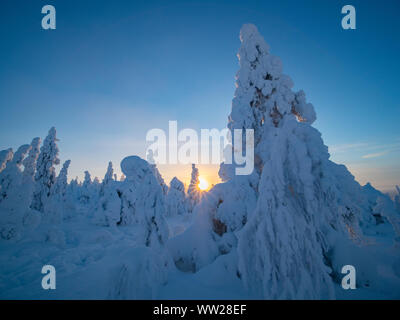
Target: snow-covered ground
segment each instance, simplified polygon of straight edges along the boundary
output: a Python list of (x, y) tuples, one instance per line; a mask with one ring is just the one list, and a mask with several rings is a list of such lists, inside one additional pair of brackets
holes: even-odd
[[(63, 224), (62, 229), (49, 225), (44, 225), (30, 234), (26, 235), (26, 239), (12, 244), (4, 241), (0, 242), (0, 299), (111, 299), (120, 297), (113, 295), (113, 288), (117, 285), (118, 271), (123, 264), (134, 264), (145, 256), (145, 247), (137, 247), (135, 240), (135, 229), (128, 227), (109, 228), (92, 225), (82, 218), (77, 217)], [(249, 293), (236, 274), (237, 254), (233, 252), (219, 256), (215, 261), (196, 272), (183, 272), (173, 267), (169, 272), (167, 282), (158, 286), (154, 293), (145, 290), (136, 298), (169, 299), (256, 299), (261, 297)], [(380, 237), (381, 243), (371, 243), (365, 248), (366, 254), (356, 257), (349, 248), (337, 248), (343, 255), (340, 259), (354, 265), (357, 270), (363, 270), (371, 280), (368, 287), (361, 286), (355, 290), (343, 290), (339, 284), (335, 285), (336, 299), (400, 299), (400, 275), (394, 273), (392, 264), (398, 262), (397, 271), (400, 267), (400, 258), (397, 250), (391, 247), (386, 237)], [(41, 284), (42, 277), (41, 268), (47, 264), (53, 265), (56, 269), (56, 290), (43, 290)], [(184, 231), (190, 222), (182, 218), (175, 218), (170, 221), (171, 229)], [(127, 276), (125, 285), (137, 287), (136, 278)], [(127, 295), (120, 298), (132, 298), (136, 297)], [(380, 230), (383, 235), (387, 230)]]

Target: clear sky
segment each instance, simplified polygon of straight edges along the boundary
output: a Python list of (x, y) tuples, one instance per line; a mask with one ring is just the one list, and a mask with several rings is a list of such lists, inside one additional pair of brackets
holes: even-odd
[[(291, 76), (297, 89), (303, 89), (316, 110), (318, 119), (315, 124), (329, 148), (334, 161), (346, 164), (361, 184), (369, 181), (382, 190), (388, 190), (400, 182), (400, 111), (399, 98), (400, 0), (367, 1), (295, 1), (291, 0), (269, 1), (205, 1), (66, 1), (2, 0), (0, 7), (0, 149), (15, 148), (37, 136), (44, 137), (51, 126), (57, 127), (61, 160), (71, 159), (70, 177), (81, 176), (86, 168), (95, 176), (103, 177), (110, 159), (118, 170), (122, 157), (134, 154), (144, 156), (146, 131), (152, 128), (167, 128), (169, 120), (178, 120), (178, 128), (225, 128), (234, 91), (234, 77), (238, 67), (236, 54), (240, 44), (238, 36), (241, 24), (254, 23), (271, 47), (271, 52), (282, 59), (285, 73)], [(41, 7), (50, 3), (56, 7), (57, 30), (42, 30), (41, 25)], [(356, 8), (357, 30), (341, 29), (341, 7), (350, 3)], [(191, 166), (161, 167), (167, 183), (175, 174), (187, 183)], [(212, 183), (217, 181), (215, 167), (199, 168)]]

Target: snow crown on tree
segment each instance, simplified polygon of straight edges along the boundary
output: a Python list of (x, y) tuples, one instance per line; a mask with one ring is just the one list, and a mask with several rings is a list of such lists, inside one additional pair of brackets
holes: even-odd
[(36, 167), (36, 163), (39, 156), (40, 151), (39, 146), (40, 148), (41, 139), (38, 137), (33, 139), (31, 143), (31, 147), (28, 156), (23, 160), (24, 170), (24, 176), (29, 177), (33, 177), (35, 173)]
[(151, 174), (153, 173), (152, 172), (148, 163), (144, 160), (137, 156), (131, 156), (123, 159), (121, 163), (121, 169), (127, 180), (140, 180), (150, 173)]
[(8, 162), (12, 160), (13, 154), (13, 150), (11, 148), (4, 150), (0, 151), (0, 172), (4, 170)]
[(236, 87), (235, 96), (232, 103), (232, 111), (229, 118), (229, 129), (234, 129), (251, 128), (255, 130), (255, 139), (260, 139), (262, 132), (261, 128), (265, 125), (278, 127), (282, 117), (289, 116), (296, 117), (300, 121), (312, 124), (316, 118), (313, 105), (306, 103), (304, 92), (302, 91), (295, 93), (291, 90), (293, 83), (291, 79), (286, 75), (282, 74), (282, 64), (279, 58), (270, 54), (268, 46), (254, 25), (250, 24), (245, 24), (240, 31), (240, 39), (242, 44), (238, 54), (240, 69), (236, 76)]
[(35, 179), (35, 184), (36, 184), (31, 207), (36, 210), (44, 212), (44, 204), (49, 196), (51, 187), (56, 181), (55, 165), (59, 165), (60, 161), (58, 157), (59, 151), (57, 144), (56, 130), (53, 126), (49, 131), (48, 135), (45, 139), (40, 151), (39, 157), (37, 161)]

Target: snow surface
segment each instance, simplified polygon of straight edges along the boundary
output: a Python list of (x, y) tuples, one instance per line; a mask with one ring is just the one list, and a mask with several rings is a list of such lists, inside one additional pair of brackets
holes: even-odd
[[(370, 185), (360, 186), (345, 166), (333, 163), (319, 133), (312, 125), (316, 118), (314, 106), (307, 102), (304, 91), (292, 92), (293, 81), (283, 73), (282, 61), (270, 53), (270, 49), (254, 25), (244, 25), (240, 31), (239, 68), (236, 79), (236, 89), (228, 124), (228, 129), (253, 129), (255, 136), (255, 170), (249, 176), (234, 176), (235, 164), (221, 164), (219, 173), (223, 182), (204, 193), (198, 189), (199, 171), (193, 164), (190, 187), (186, 193), (183, 183), (175, 177), (167, 187), (149, 153), (148, 162), (136, 156), (125, 157), (121, 162), (122, 178), (118, 180), (110, 161), (103, 180), (92, 179), (88, 170), (82, 183), (75, 179), (68, 183), (69, 160), (64, 163), (57, 178), (55, 168), (59, 164), (56, 128), (51, 128), (41, 147), (41, 138), (34, 138), (30, 144), (21, 146), (14, 154), (12, 149), (0, 151), (0, 299), (400, 299), (400, 188), (393, 200)], [(345, 290), (341, 288), (342, 266), (351, 264), (356, 268), (357, 290)], [(49, 264), (56, 268), (56, 290), (43, 290), (41, 268)]]

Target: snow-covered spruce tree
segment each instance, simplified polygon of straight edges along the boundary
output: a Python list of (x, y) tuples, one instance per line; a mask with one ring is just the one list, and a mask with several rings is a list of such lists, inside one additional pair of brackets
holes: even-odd
[(168, 237), (168, 227), (164, 219), (165, 213), (165, 207), (164, 198), (161, 187), (154, 175), (151, 167), (146, 161), (136, 156), (130, 156), (122, 160), (121, 165), (121, 171), (125, 174), (126, 178), (118, 188), (118, 192), (121, 194), (122, 202), (121, 214), (119, 224), (122, 225), (134, 225), (141, 226), (138, 231), (142, 235), (138, 235), (139, 241), (149, 247), (153, 243), (164, 244)]
[(89, 172), (90, 171), (85, 171), (84, 174), (84, 180), (81, 187), (80, 197), (79, 199), (81, 204), (88, 205), (91, 199), (92, 192), (91, 184), (92, 186), (91, 176)]
[(23, 173), (24, 179), (24, 183), (33, 183), (36, 169), (36, 165), (40, 152), (40, 148), (41, 138), (37, 137), (33, 139), (31, 143), (31, 147), (28, 155), (23, 161), (24, 170)]
[(69, 184), (67, 186), (66, 197), (68, 205), (71, 209), (71, 213), (77, 210), (77, 205), (79, 201), (80, 191), (81, 185), (80, 187), (79, 181), (77, 176), (76, 178), (71, 180)]
[[(21, 166), (24, 158), (29, 151), (31, 147), (30, 145), (21, 145), (18, 149), (13, 156), (11, 162), (10, 160), (5, 169), (0, 173), (0, 183), (1, 189), (0, 200), (0, 204), (6, 201), (11, 201), (10, 197), (13, 197), (14, 200), (16, 200), (15, 196), (21, 184), (22, 180), (22, 173)], [(10, 206), (17, 203), (10, 203)]]
[(70, 211), (71, 209), (68, 205), (67, 197), (68, 179), (68, 169), (70, 165), (71, 160), (65, 161), (61, 170), (54, 184), (51, 188), (48, 204), (46, 210), (52, 222), (61, 222), (64, 217), (70, 217)]
[(20, 238), (22, 225), (22, 218), (26, 209), (20, 201), (20, 193), (22, 185), (22, 174), (21, 167), (23, 159), (31, 147), (30, 145), (22, 145), (15, 153), (11, 161), (9, 161), (5, 169), (0, 174), (0, 184), (1, 188), (0, 201), (0, 237), (7, 240)]
[(244, 25), (240, 34), (242, 45), (239, 51), (240, 70), (237, 75), (237, 85), (228, 127), (231, 129), (250, 128), (254, 129), (255, 143), (255, 168), (260, 177), (258, 184), (258, 201), (255, 209), (239, 236), (239, 271), (244, 282), (248, 288), (267, 298), (325, 298), (333, 296), (333, 284), (330, 274), (330, 253), (335, 244), (335, 238), (347, 236), (355, 241), (362, 237), (360, 226), (375, 222), (371, 212), (366, 212), (360, 204), (365, 203), (361, 188), (344, 166), (335, 164), (329, 160), (329, 155), (318, 131), (310, 125), (317, 119), (313, 107), (306, 101), (304, 91), (295, 92), (291, 90), (293, 84), (290, 78), (282, 73), (282, 65), (280, 59), (270, 54), (268, 46), (253, 25)]
[(200, 191), (198, 186), (199, 182), (199, 171), (196, 167), (195, 164), (192, 164), (191, 180), (188, 188), (188, 192), (189, 206), (190, 206), (189, 210), (192, 211), (197, 204), (199, 203), (201, 196), (201, 191)]
[(168, 238), (168, 227), (164, 219), (165, 209), (163, 192), (159, 183), (154, 175), (151, 167), (146, 161), (136, 156), (131, 156), (123, 159), (121, 163), (121, 169), (127, 178), (118, 186), (118, 193), (122, 203), (120, 220), (118, 224), (128, 226), (135, 229), (136, 242), (138, 247), (129, 249), (129, 252), (123, 254), (121, 261), (112, 273), (111, 283), (112, 287), (109, 293), (109, 298), (128, 299), (147, 299), (154, 298), (158, 287), (166, 281), (169, 268), (172, 266), (165, 244)]
[(33, 192), (35, 187), (34, 178), (36, 170), (36, 163), (39, 156), (41, 139), (37, 137), (32, 140), (31, 145), (28, 156), (22, 162), (24, 169), (22, 176), (22, 180), (21, 185), (17, 193), (18, 197), (18, 202), (21, 208), (24, 208), (26, 211), (23, 218), (23, 223), (25, 226), (34, 227), (38, 222), (39, 218), (36, 213), (32, 212), (29, 207), (32, 202)]
[(173, 217), (179, 215), (185, 215), (188, 211), (188, 205), (186, 197), (185, 192), (184, 184), (175, 176), (171, 181), (166, 198), (167, 210), (167, 216)]
[(59, 151), (57, 144), (56, 130), (53, 126), (49, 131), (47, 137), (46, 137), (40, 150), (40, 153), (36, 165), (35, 184), (35, 188), (31, 205), (31, 208), (38, 211), (43, 213), (45, 210), (45, 205), (47, 200), (50, 195), (50, 191), (56, 180), (55, 165), (59, 165), (60, 161), (58, 157)]
[(114, 174), (113, 165), (111, 161), (108, 164), (107, 170), (105, 175), (101, 184), (100, 191), (100, 196), (103, 196), (104, 194), (104, 190), (107, 185), (112, 181), (113, 181), (113, 176)]
[(117, 188), (118, 182), (113, 179), (113, 166), (111, 161), (110, 161), (104, 178), (101, 185), (100, 189), (99, 200), (96, 206), (95, 210), (94, 219), (94, 223), (101, 225), (108, 226), (116, 226), (120, 220), (121, 204), (121, 200), (118, 194)]

